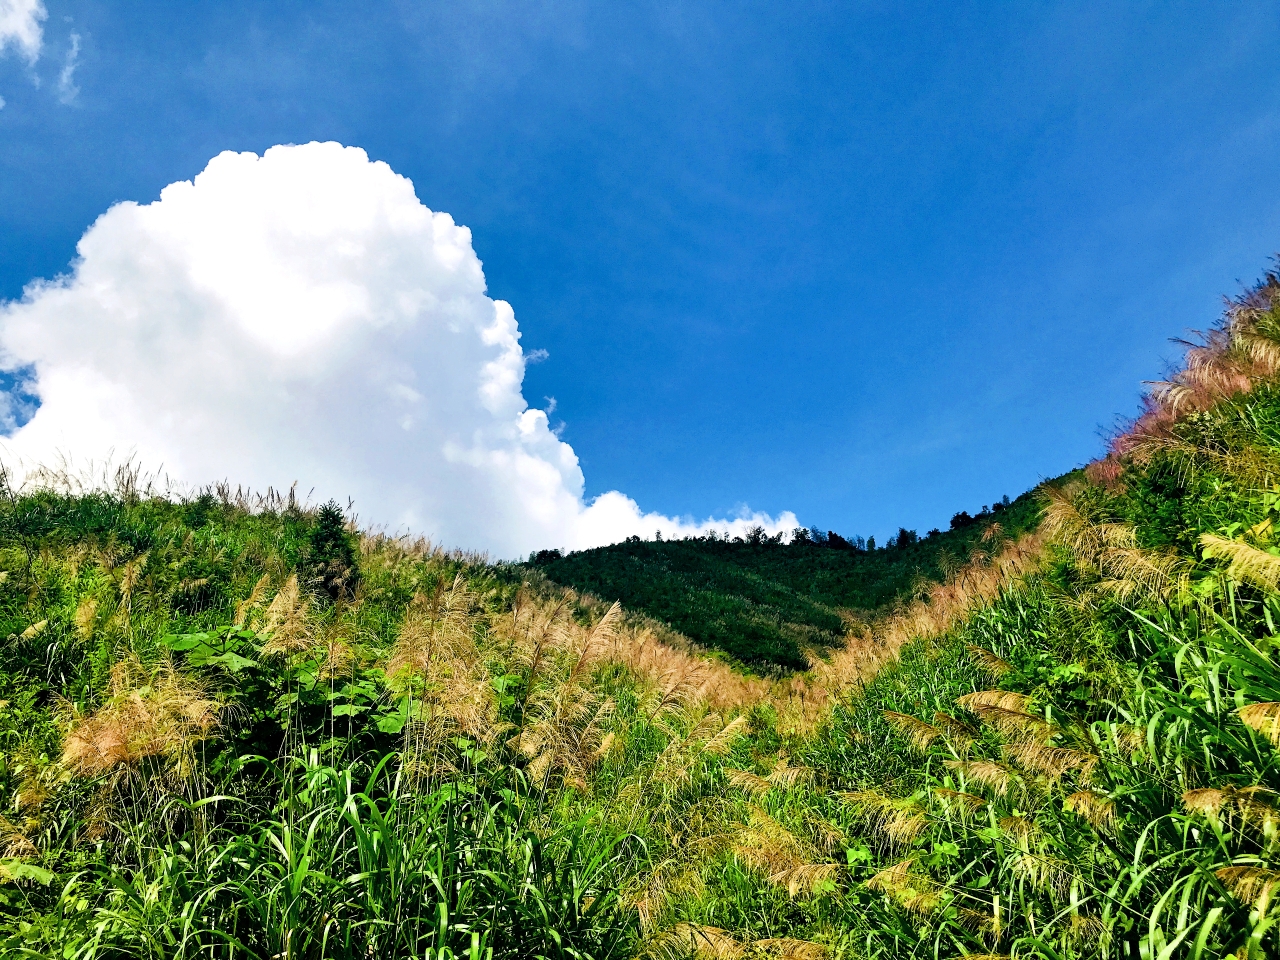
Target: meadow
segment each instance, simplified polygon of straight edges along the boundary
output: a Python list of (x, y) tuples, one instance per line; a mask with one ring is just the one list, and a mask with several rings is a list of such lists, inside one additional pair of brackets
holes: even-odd
[(1082, 474), (1037, 492), (1033, 519), (1018, 533), (987, 523), (962, 563), (919, 577), (793, 672), (751, 677), (640, 612), (554, 582), (540, 565), (503, 565), (418, 542), (359, 534), (336, 508), (220, 488), (176, 497), (124, 469), (106, 486), (52, 473), (0, 497), (0, 803), (0, 946), (5, 956), (92, 958), (549, 957), (1252, 958), (1279, 952), (1280, 720), (1280, 278), (1271, 275), (1233, 302), (1169, 381), (1151, 387), (1143, 411)]

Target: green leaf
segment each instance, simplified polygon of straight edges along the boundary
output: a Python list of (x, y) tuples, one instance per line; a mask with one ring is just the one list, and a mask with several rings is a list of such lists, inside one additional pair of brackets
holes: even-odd
[(340, 689), (333, 691), (328, 695), (328, 699), (353, 699), (372, 700), (377, 698), (379, 691), (371, 684), (366, 682), (354, 683), (348, 683)]
[(176, 652), (182, 652), (209, 646), (209, 641), (216, 635), (208, 633), (194, 633), (196, 634), (168, 635), (161, 637), (161, 643), (168, 648)]
[(407, 713), (403, 710), (396, 710), (398, 711), (385, 713), (378, 718), (376, 725), (379, 731), (390, 734), (399, 734), (403, 729), (408, 720)]
[(54, 874), (50, 871), (31, 864), (16, 860), (0, 860), (0, 877), (9, 880), (32, 880), (43, 885), (48, 885), (54, 880)]
[(871, 852), (867, 846), (861, 844), (847, 848), (846, 853), (848, 865), (851, 867), (860, 862), (869, 862), (873, 859)]
[(959, 856), (960, 848), (956, 843), (941, 841), (933, 843), (933, 852), (941, 857), (948, 858), (953, 858)]
[(509, 688), (517, 685), (522, 679), (520, 675), (516, 674), (506, 674), (491, 679), (491, 685), (495, 691), (501, 694), (506, 692)]
[(204, 659), (203, 663), (221, 666), (233, 673), (252, 667), (260, 666), (258, 661), (244, 657), (231, 651), (225, 653), (211, 656)]

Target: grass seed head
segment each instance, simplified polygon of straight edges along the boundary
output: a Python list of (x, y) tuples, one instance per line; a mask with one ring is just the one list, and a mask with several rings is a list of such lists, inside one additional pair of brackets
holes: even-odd
[(1237, 714), (1243, 723), (1269, 740), (1275, 745), (1280, 746), (1280, 702), (1262, 702), (1248, 705), (1237, 710)]
[(207, 694), (198, 682), (177, 672), (167, 660), (151, 671), (132, 658), (115, 664), (111, 677), (112, 698), (92, 715), (74, 720), (64, 742), (62, 764), (75, 776), (93, 777), (155, 757), (168, 758), (167, 776), (177, 781), (186, 781), (194, 772), (193, 746), (210, 735), (216, 727), (223, 704)]
[(892, 711), (883, 711), (883, 715), (890, 725), (904, 734), (915, 749), (924, 752), (934, 740), (942, 736), (942, 731), (933, 725), (912, 716)]
[(970, 644), (966, 648), (979, 667), (992, 676), (998, 678), (1012, 672), (1014, 668), (1011, 664), (985, 648)]
[(1006, 755), (1023, 769), (1043, 776), (1055, 782), (1070, 772), (1075, 772), (1085, 780), (1099, 760), (1097, 755), (1065, 747), (1053, 747), (1033, 741), (1022, 741), (1004, 747)]
[(761, 797), (773, 789), (774, 784), (767, 779), (749, 771), (730, 768), (725, 768), (725, 773), (729, 785), (744, 792), (753, 797)]
[(1258, 908), (1261, 913), (1266, 913), (1266, 905), (1270, 902), (1272, 894), (1280, 883), (1280, 872), (1257, 866), (1233, 866), (1221, 868), (1215, 871), (1215, 876), (1230, 893), (1242, 901)]
[(789, 895), (793, 900), (803, 895), (812, 895), (817, 893), (840, 872), (839, 864), (829, 863), (799, 863), (784, 868), (772, 874), (767, 878), (770, 883), (787, 889)]
[(1009, 768), (996, 762), (987, 760), (975, 760), (973, 761), (945, 761), (946, 766), (960, 775), (967, 782), (982, 787), (998, 796), (1005, 796), (1014, 788), (1020, 785), (1021, 781), (1017, 774)]
[(1080, 790), (1066, 797), (1064, 801), (1064, 809), (1081, 817), (1099, 830), (1108, 830), (1114, 825), (1116, 814), (1114, 801), (1091, 790)]
[(945, 788), (935, 787), (931, 792), (942, 801), (948, 811), (958, 811), (962, 819), (975, 813), (987, 804), (985, 798), (972, 794)]
[(745, 954), (745, 946), (723, 929), (687, 923), (680, 923), (674, 927), (664, 939), (668, 948), (674, 948), (686, 954), (691, 954), (701, 960), (737, 960)]
[(831, 952), (824, 944), (791, 938), (766, 938), (754, 941), (751, 945), (754, 951), (779, 960), (821, 960)]

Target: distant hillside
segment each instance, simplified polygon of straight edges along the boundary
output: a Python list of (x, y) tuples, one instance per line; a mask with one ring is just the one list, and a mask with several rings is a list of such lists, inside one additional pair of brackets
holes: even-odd
[(701, 645), (721, 650), (740, 662), (758, 668), (804, 669), (804, 650), (831, 646), (842, 636), (846, 617), (864, 615), (913, 592), (921, 583), (941, 580), (948, 570), (966, 561), (976, 549), (991, 549), (993, 537), (1018, 535), (1036, 524), (1040, 508), (1033, 491), (1010, 502), (1001, 502), (975, 516), (959, 512), (948, 531), (933, 531), (923, 537), (904, 529), (889, 546), (833, 534), (806, 531), (787, 545), (760, 532), (746, 539), (691, 538), (675, 541), (629, 539), (623, 543), (563, 555), (558, 551), (541, 551), (528, 561), (555, 582), (643, 612), (666, 623)]

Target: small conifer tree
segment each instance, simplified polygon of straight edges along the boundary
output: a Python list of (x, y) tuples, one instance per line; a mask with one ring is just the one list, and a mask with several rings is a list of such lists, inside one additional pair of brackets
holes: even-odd
[(333, 601), (350, 596), (354, 591), (359, 576), (355, 544), (347, 530), (344, 514), (337, 502), (331, 500), (318, 510), (315, 524), (310, 532), (307, 553), (307, 566), (308, 578), (318, 592), (325, 594)]

